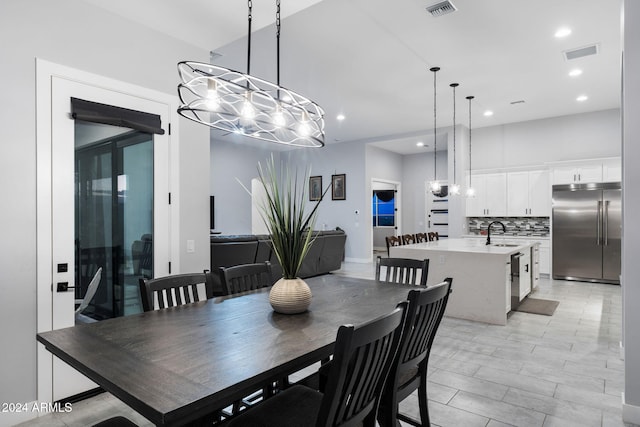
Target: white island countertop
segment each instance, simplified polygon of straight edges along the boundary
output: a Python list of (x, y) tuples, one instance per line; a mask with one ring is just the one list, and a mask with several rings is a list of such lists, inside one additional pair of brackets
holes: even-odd
[(540, 243), (536, 241), (521, 240), (511, 241), (507, 238), (498, 237), (496, 239), (492, 237), (490, 245), (486, 245), (486, 235), (484, 239), (445, 239), (402, 246), (400, 247), (408, 251), (414, 250), (419, 252), (428, 251), (439, 251), (458, 252), (473, 253), (495, 255), (509, 255), (524, 250), (534, 244)]
[(444, 239), (436, 241), (390, 247), (390, 256), (400, 258), (429, 259), (429, 268), (427, 282), (428, 286), (438, 283), (449, 277), (453, 278), (452, 293), (449, 298), (445, 315), (465, 319), (501, 325), (505, 325), (507, 321), (507, 314), (511, 309), (511, 256), (519, 253), (530, 254), (532, 245), (539, 245), (541, 241), (513, 240), (491, 236), (492, 245), (486, 245), (486, 239)]

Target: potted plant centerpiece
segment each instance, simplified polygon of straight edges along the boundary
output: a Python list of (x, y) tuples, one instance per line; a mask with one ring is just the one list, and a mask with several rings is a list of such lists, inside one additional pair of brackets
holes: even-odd
[(324, 191), (320, 200), (316, 201), (312, 209), (306, 209), (308, 172), (302, 183), (298, 182), (298, 175), (297, 170), (292, 174), (288, 168), (284, 167), (277, 171), (272, 156), (265, 167), (258, 163), (259, 180), (265, 191), (263, 202), (259, 207), (261, 215), (270, 235), (272, 248), (282, 268), (283, 277), (274, 284), (270, 292), (269, 299), (274, 311), (286, 314), (300, 313), (307, 310), (311, 302), (311, 292), (309, 287), (298, 275), (304, 259), (315, 239), (313, 231), (316, 219), (318, 206), (329, 187)]

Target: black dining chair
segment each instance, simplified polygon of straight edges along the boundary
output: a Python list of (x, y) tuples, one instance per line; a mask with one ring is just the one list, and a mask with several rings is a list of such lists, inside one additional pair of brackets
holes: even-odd
[[(393, 283), (426, 286), (429, 264), (429, 259), (418, 260), (403, 258), (382, 258), (378, 256), (376, 262), (375, 280)], [(383, 275), (382, 270), (383, 266), (385, 270)]]
[(231, 267), (219, 267), (222, 289), (224, 295), (231, 295), (267, 287), (272, 284), (272, 273), (270, 261), (265, 261), (264, 263), (244, 264)]
[[(178, 306), (211, 298), (212, 291), (204, 273), (191, 273), (168, 276), (154, 279), (139, 278), (139, 284), (141, 296), (142, 307), (145, 312), (156, 310), (156, 302), (159, 309)], [(197, 290), (199, 284), (205, 284), (205, 291), (204, 295)]]
[[(378, 422), (381, 427), (389, 427), (398, 425), (398, 419), (415, 426), (430, 426), (427, 390), (427, 369), (429, 356), (432, 344), (446, 307), (451, 289), (452, 279), (447, 277), (443, 282), (425, 289), (409, 291), (406, 319), (399, 348), (384, 388), (378, 412)], [(417, 389), (418, 395), (420, 423), (404, 414), (399, 413), (399, 403)]]
[(371, 427), (375, 425), (376, 412), (383, 385), (395, 356), (398, 346), (407, 302), (403, 302), (391, 313), (358, 326), (344, 325), (339, 328), (334, 349), (334, 357), (329, 371), (327, 384), (324, 393), (302, 385), (294, 385), (262, 403), (229, 421), (228, 427), (261, 427), (274, 426), (285, 427), (289, 426), (303, 427), (358, 426)]
[(386, 236), (385, 238), (387, 249), (387, 255), (390, 256), (390, 247), (395, 246), (399, 246), (403, 245), (403, 241), (401, 237), (397, 236)]

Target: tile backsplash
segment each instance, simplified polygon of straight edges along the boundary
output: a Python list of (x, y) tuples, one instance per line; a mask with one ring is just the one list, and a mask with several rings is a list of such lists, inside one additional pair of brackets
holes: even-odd
[(487, 227), (493, 221), (499, 221), (503, 223), (507, 230), (504, 234), (502, 228), (498, 225), (492, 226), (491, 235), (524, 236), (534, 236), (549, 237), (550, 224), (549, 217), (467, 217), (468, 234), (486, 234)]

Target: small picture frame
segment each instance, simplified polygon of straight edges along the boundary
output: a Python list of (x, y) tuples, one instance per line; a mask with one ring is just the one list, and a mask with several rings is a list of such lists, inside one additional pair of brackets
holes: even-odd
[(346, 200), (346, 174), (338, 174), (336, 175), (332, 175), (332, 200)]
[(311, 176), (309, 179), (309, 201), (317, 201), (321, 200), (322, 196), (322, 176)]

